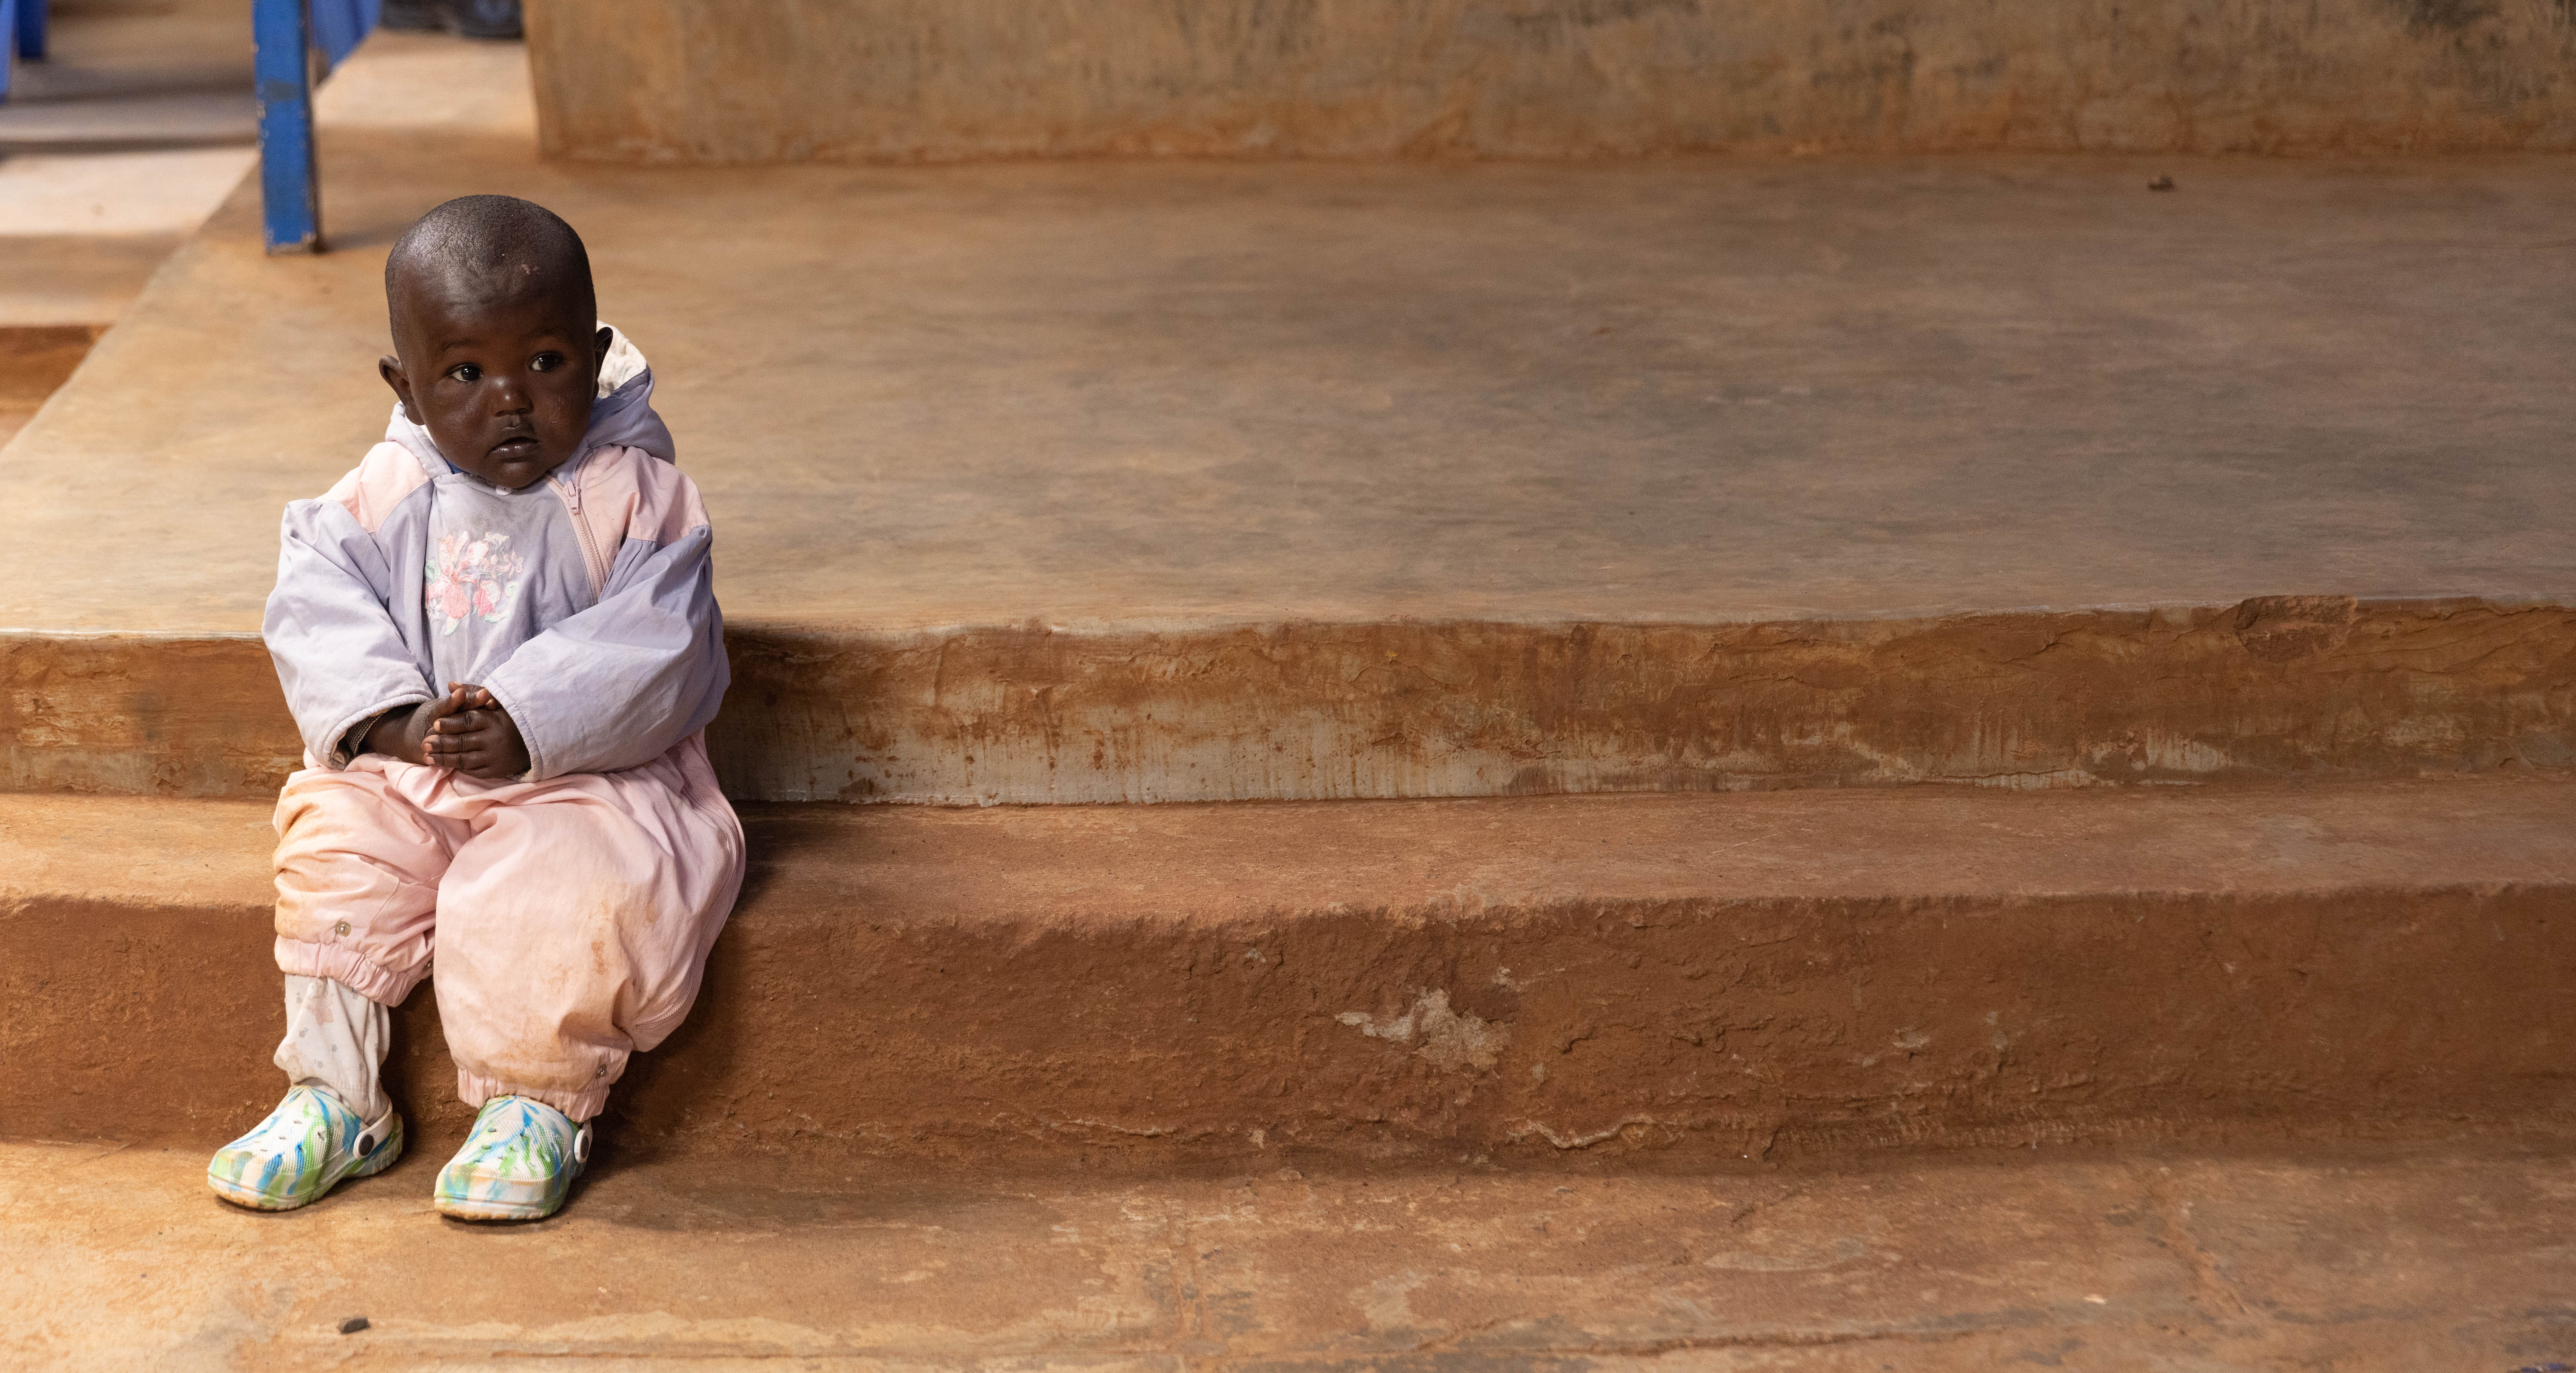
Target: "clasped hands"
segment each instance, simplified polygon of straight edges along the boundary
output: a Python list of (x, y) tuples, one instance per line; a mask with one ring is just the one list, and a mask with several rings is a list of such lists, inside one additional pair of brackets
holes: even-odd
[(488, 690), (478, 685), (450, 682), (446, 696), (384, 714), (368, 729), (364, 749), (410, 762), (447, 768), (478, 779), (498, 781), (516, 778), (530, 769), (530, 760), (519, 728)]

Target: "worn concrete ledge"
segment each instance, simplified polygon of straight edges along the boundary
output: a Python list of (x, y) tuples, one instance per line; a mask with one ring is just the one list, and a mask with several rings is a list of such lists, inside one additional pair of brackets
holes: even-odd
[(2560, 606), (2281, 597), (2229, 606), (1718, 625), (1413, 623), (1246, 626), (1165, 633), (1058, 633), (1042, 627), (874, 637), (753, 632), (737, 642), (737, 688), (711, 739), (726, 784), (742, 797), (988, 803), (1323, 799), (1949, 783), (2025, 788), (2328, 776), (2381, 776), (2576, 762), (2576, 612)]
[[(1502, 1159), (1633, 1154), (1692, 1159), (2056, 1140), (2382, 1134), (2480, 1121), (2566, 1128), (2576, 1109), (2576, 783), (2533, 779), (2015, 794), (1944, 789), (1258, 806), (751, 809), (754, 876), (689, 1024), (621, 1082), (612, 1110), (624, 1148), (689, 1155), (792, 1144), (917, 1157), (1028, 1151), (1155, 1163), (1287, 1151)], [(267, 948), (266, 808), (259, 804), (12, 797), (0, 811), (0, 1135), (219, 1141), (262, 1110), (278, 1089), (265, 1058), (282, 1023)], [(430, 995), (399, 1013), (398, 1091), (442, 1131), (459, 1123)]]
[[(710, 737), (719, 770), (736, 798), (957, 804), (1332, 799), (1952, 783), (2017, 789), (2442, 773), (2576, 763), (2576, 611), (2560, 605), (2276, 596), (2230, 606), (1708, 625), (1427, 623), (1220, 625), (1112, 632), (1022, 627), (879, 633), (736, 624), (730, 638), (737, 683)], [(266, 654), (254, 637), (0, 634), (0, 786), (10, 790), (219, 797), (269, 794), (298, 757)]]

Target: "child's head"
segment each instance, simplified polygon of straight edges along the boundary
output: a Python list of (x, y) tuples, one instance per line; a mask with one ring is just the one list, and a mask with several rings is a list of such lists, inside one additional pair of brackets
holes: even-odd
[(396, 356), (381, 359), (380, 370), (411, 420), (426, 427), (444, 457), (456, 466), (505, 489), (528, 486), (573, 457), (588, 425), (600, 365), (611, 335), (596, 325), (595, 297), (585, 248), (568, 223), (538, 205), (511, 197), (482, 194), (448, 201), (425, 214), (393, 247), (386, 266), (386, 289)]

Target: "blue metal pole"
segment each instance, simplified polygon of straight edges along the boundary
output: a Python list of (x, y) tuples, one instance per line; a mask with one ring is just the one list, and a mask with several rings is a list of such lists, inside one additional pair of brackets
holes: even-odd
[(49, 0), (15, 0), (16, 13), (14, 26), (18, 55), (25, 60), (43, 60), (47, 57)]
[(18, 26), (17, 9), (20, 0), (0, 0), (0, 103), (5, 103), (9, 97)]
[(321, 248), (305, 0), (254, 0), (255, 78), (261, 113), (259, 138), (266, 250), (271, 254), (320, 252)]

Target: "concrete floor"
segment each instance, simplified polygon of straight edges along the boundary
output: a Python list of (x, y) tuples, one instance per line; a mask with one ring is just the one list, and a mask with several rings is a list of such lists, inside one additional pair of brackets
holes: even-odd
[[(257, 160), (248, 149), (192, 148), (160, 151), (18, 154), (0, 160), (0, 242), (35, 240), (154, 240), (165, 256), (233, 191)], [(7, 323), (53, 322), (21, 302), (64, 294), (65, 281), (13, 281), (0, 296)], [(149, 277), (149, 266), (124, 284), (124, 296), (103, 309), (91, 307), (67, 322), (109, 323)], [(13, 245), (12, 250), (26, 253), (38, 244)]]
[(80, 356), (64, 342), (77, 330), (81, 345), (120, 316), (165, 259), (225, 199), (256, 161), (248, 10), (242, 0), (93, 0), (54, 8), (48, 60), (19, 64), (10, 101), (0, 105), (0, 447), (22, 428)]
[[(255, 133), (256, 109), (251, 84), (254, 48), (249, 0), (52, 0), (47, 58), (17, 66), (9, 101), (0, 107), (0, 148), (29, 141), (19, 131), (41, 126), (78, 109), (106, 113), (130, 101), (189, 97), (226, 98), (248, 109), (249, 123), (230, 126), (234, 142)], [(154, 142), (183, 139), (207, 132), (163, 126), (148, 131)]]
[(0, 1361), (72, 1369), (491, 1367), (577, 1357), (585, 1367), (1626, 1369), (1965, 1370), (2533, 1370), (2575, 1362), (2576, 1170), (2560, 1155), (2423, 1152), (2298, 1159), (2150, 1154), (1988, 1157), (1870, 1172), (1696, 1177), (1497, 1176), (1482, 1171), (1304, 1176), (1294, 1167), (1192, 1180), (802, 1176), (753, 1164), (711, 1181), (704, 1172), (618, 1159), (614, 1145), (560, 1217), (527, 1228), (473, 1228), (435, 1216), (425, 1194), (442, 1152), (424, 1150), (304, 1212), (265, 1217), (228, 1208), (205, 1193), (198, 1152), (0, 1145)]
[[(0, 323), (110, 323), (176, 242), (194, 230), (255, 163), (256, 109), (247, 0), (93, 0), (55, 7), (46, 60), (19, 64), (11, 97), (0, 109)], [(159, 253), (106, 293), (64, 245), (48, 257), (44, 240), (159, 240)], [(72, 314), (36, 303), (80, 293), (108, 300)]]
[(2576, 590), (2576, 318), (2576, 165), (2561, 157), (2417, 162), (2091, 159), (1719, 160), (1592, 164), (1083, 164), (655, 170), (538, 161), (517, 50), (381, 34), (324, 93), (325, 257), (263, 259), (247, 189), (214, 218), (52, 408), (0, 457), (13, 536), (0, 551), (0, 627), (249, 630), (272, 577), (278, 505), (324, 489), (382, 429), (380, 254), (419, 211), (456, 192), (513, 190), (563, 210), (591, 239), (605, 311), (658, 362), (662, 406), (719, 522), (726, 607), (737, 620), (876, 627), (1434, 618), (1673, 620), (2238, 599), (2268, 592), (2549, 595)]

